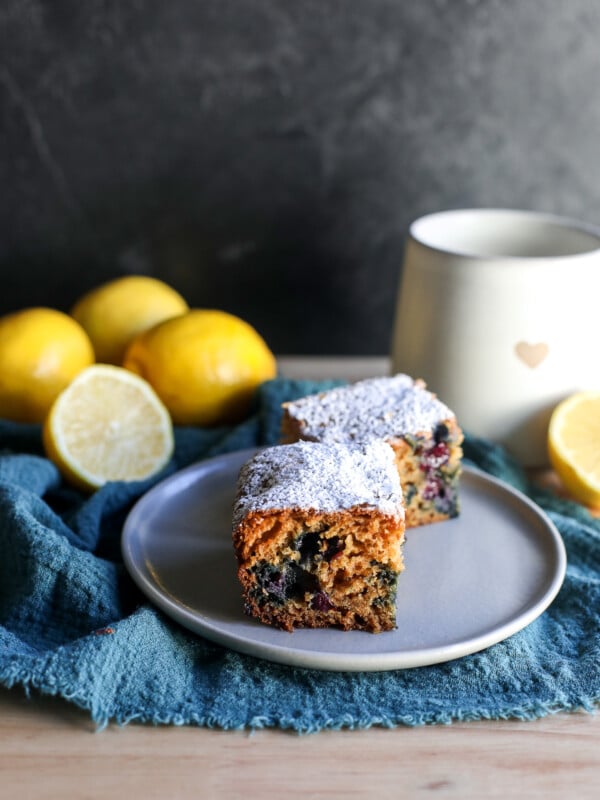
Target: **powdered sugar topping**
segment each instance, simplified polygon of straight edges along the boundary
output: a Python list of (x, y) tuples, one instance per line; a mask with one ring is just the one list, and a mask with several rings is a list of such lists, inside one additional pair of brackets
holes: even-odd
[(283, 510), (288, 508), (332, 512), (361, 506), (403, 519), (402, 492), (392, 449), (381, 440), (362, 445), (351, 445), (299, 442), (289, 445), (279, 445), (261, 451), (242, 467), (238, 483), (238, 491), (234, 508), (233, 523), (236, 527), (244, 516), (251, 511)]
[(301, 423), (302, 436), (324, 442), (338, 442), (369, 441), (429, 431), (442, 421), (453, 419), (454, 413), (425, 388), (423, 383), (403, 374), (366, 380), (318, 394), (309, 396), (287, 404), (286, 408), (290, 416)]

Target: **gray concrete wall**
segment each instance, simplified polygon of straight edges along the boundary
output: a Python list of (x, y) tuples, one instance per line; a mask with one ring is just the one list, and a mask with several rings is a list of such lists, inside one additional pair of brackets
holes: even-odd
[(225, 308), (252, 321), (279, 353), (387, 353), (404, 236), (409, 220), (422, 213), (448, 207), (493, 205), (550, 210), (600, 224), (600, 3), (589, 0), (143, 0), (5, 0), (0, 8), (0, 311), (40, 303), (67, 308), (80, 293), (96, 283), (129, 272), (147, 272), (171, 282), (193, 305)]

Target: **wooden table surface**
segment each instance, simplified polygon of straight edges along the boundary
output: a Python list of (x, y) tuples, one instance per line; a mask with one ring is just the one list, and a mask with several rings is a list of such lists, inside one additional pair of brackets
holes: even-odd
[[(600, 718), (597, 714), (561, 713), (533, 721), (484, 721), (420, 727), (330, 732), (302, 736), (276, 730), (228, 732), (190, 727), (158, 727), (133, 724), (123, 727), (112, 725), (97, 733), (87, 714), (57, 698), (24, 695), (22, 689), (0, 690), (0, 800), (51, 798), (67, 799), (119, 797), (132, 798), (315, 798), (473, 798), (496, 797), (543, 798), (597, 798), (600, 794)], [(281, 359), (281, 372), (290, 376), (358, 378), (387, 372), (387, 359)]]

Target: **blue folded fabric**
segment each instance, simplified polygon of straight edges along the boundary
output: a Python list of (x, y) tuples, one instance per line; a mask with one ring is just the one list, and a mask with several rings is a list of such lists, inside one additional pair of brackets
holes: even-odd
[(440, 665), (375, 673), (336, 673), (287, 667), (240, 654), (188, 633), (144, 600), (124, 569), (119, 550), (120, 527), (133, 504), (154, 482), (203, 457), (278, 441), (281, 402), (333, 385), (277, 379), (261, 386), (254, 414), (240, 426), (215, 430), (177, 429), (175, 455), (167, 470), (149, 482), (109, 484), (88, 498), (64, 484), (54, 466), (43, 455), (39, 427), (0, 422), (0, 682), (7, 687), (18, 686), (60, 696), (85, 709), (100, 726), (112, 720), (243, 728), (280, 727), (308, 733), (328, 728), (410, 725), (490, 718), (531, 718), (566, 709), (592, 709), (600, 696), (600, 524), (582, 508), (529, 485), (523, 473), (499, 447), (467, 436), (465, 451), (467, 460), (527, 493), (548, 512), (564, 538), (568, 554), (567, 578), (556, 600), (546, 612), (524, 630), (482, 652)]

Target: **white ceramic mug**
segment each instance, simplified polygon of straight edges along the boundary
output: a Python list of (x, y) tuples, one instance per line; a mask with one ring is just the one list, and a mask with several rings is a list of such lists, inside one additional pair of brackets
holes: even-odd
[(422, 378), (455, 413), (465, 431), (500, 442), (525, 466), (547, 465), (546, 439), (549, 417), (557, 402), (579, 389), (600, 389), (600, 230), (562, 217), (534, 212), (494, 209), (449, 210), (419, 218), (410, 226), (398, 296), (392, 348), (392, 369)]

